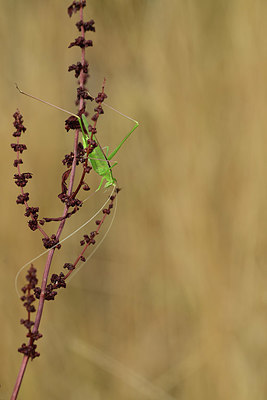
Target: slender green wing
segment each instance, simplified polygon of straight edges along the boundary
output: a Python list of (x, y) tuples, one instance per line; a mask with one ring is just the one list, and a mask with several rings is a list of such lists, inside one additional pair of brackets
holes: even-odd
[[(88, 158), (91, 164), (94, 171), (107, 181), (104, 187), (107, 187), (115, 184), (116, 181), (112, 174), (110, 163), (106, 157), (104, 152), (94, 134), (93, 139), (97, 142), (97, 146), (90, 154)], [(89, 130), (89, 124), (84, 114), (82, 116), (82, 122), (86, 130), (86, 134), (84, 131), (81, 122), (83, 144), (84, 148), (88, 148), (88, 139), (91, 134)]]

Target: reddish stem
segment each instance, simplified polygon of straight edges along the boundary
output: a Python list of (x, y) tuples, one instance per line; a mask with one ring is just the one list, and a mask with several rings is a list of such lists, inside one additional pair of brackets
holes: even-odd
[[(40, 324), (44, 305), (45, 295), (45, 291), (47, 283), (48, 276), (51, 264), (55, 250), (54, 248), (49, 251), (46, 262), (42, 280), (41, 291), (39, 302), (34, 325), (32, 332), (35, 333), (38, 331)], [(26, 368), (30, 356), (24, 355), (20, 368), (12, 395), (10, 400), (16, 400), (21, 384)], [(71, 194), (74, 181), (75, 172), (76, 168), (77, 146), (78, 143), (79, 131), (76, 131), (75, 135), (74, 146), (74, 156), (70, 178), (70, 183), (68, 191), (68, 195)], [(64, 218), (61, 222), (57, 231), (56, 237), (58, 241), (61, 235), (66, 219)], [(68, 207), (66, 205), (63, 213), (63, 217), (65, 217), (68, 211)], [(30, 337), (28, 345), (32, 344), (33, 341)]]
[[(49, 252), (47, 258), (43, 275), (42, 280), (40, 297), (34, 325), (32, 332), (35, 333), (38, 331), (40, 324), (44, 306), (45, 296), (45, 291), (47, 283), (49, 273), (55, 249), (56, 248), (52, 248)], [(22, 382), (29, 358), (29, 355), (24, 355), (17, 378), (15, 384), (11, 398), (11, 400), (16, 400)], [(77, 152), (78, 143), (79, 139), (79, 130), (76, 130), (75, 134), (74, 143), (74, 156), (72, 164), (72, 168), (70, 176), (70, 180), (68, 190), (68, 196), (70, 196), (73, 188), (76, 168)], [(59, 240), (66, 221), (66, 216), (68, 212), (69, 207), (65, 204), (64, 211), (62, 217), (63, 217), (56, 234), (56, 239)], [(80, 87), (83, 88), (84, 86), (84, 74), (81, 70), (80, 79)], [(84, 103), (84, 99), (82, 97), (80, 98), (79, 111), (83, 108)], [(82, 52), (82, 62), (84, 65), (85, 57), (85, 50), (83, 47)], [(80, 11), (80, 19), (83, 20), (83, 9), (81, 6)], [(42, 234), (48, 237), (42, 229), (38, 225), (38, 229), (42, 232)], [(33, 340), (34, 339), (30, 338), (28, 344), (29, 345), (33, 344)], [(84, 29), (82, 25), (82, 35), (84, 38)], [(20, 170), (18, 166), (18, 170), (20, 174)], [(24, 192), (22, 188), (22, 195)]]

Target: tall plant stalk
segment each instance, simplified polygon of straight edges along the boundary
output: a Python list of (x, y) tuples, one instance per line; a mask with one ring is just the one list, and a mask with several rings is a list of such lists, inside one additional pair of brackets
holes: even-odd
[[(39, 207), (29, 207), (29, 193), (23, 190), (32, 177), (32, 173), (21, 171), (22, 160), (21, 155), (27, 148), (25, 144), (20, 143), (21, 136), (27, 130), (23, 124), (23, 117), (18, 109), (14, 114), (14, 126), (16, 130), (13, 134), (17, 142), (10, 145), (17, 155), (13, 166), (18, 170), (14, 177), (16, 185), (20, 188), (20, 193), (17, 198), (16, 203), (25, 207), (25, 215), (28, 219), (28, 226), (33, 231), (39, 231), (44, 246), (48, 251), (40, 287), (38, 287), (37, 270), (32, 264), (26, 274), (27, 283), (23, 286), (21, 299), (26, 310), (27, 318), (20, 321), (27, 331), (28, 342), (22, 344), (18, 351), (24, 355), (22, 361), (11, 397), (12, 400), (17, 398), (29, 360), (41, 356), (36, 350), (36, 341), (42, 337), (39, 329), (44, 309), (45, 301), (54, 300), (59, 288), (65, 288), (67, 279), (76, 268), (79, 262), (85, 261), (84, 254), (88, 247), (96, 243), (96, 238), (106, 218), (112, 210), (114, 201), (119, 189), (115, 189), (114, 194), (110, 197), (108, 207), (102, 210), (103, 214), (102, 218), (95, 221), (97, 228), (88, 235), (84, 235), (80, 243), (83, 248), (73, 262), (66, 262), (63, 267), (68, 271), (51, 275), (49, 283), (49, 275), (54, 253), (61, 248), (60, 239), (67, 219), (73, 216), (82, 207), (82, 201), (76, 197), (83, 190), (91, 190), (86, 180), (92, 169), (88, 164), (88, 156), (96, 146), (93, 136), (97, 133), (97, 123), (99, 116), (103, 111), (101, 105), (106, 97), (103, 84), (102, 90), (97, 97), (97, 103), (90, 128), (92, 135), (88, 140), (89, 148), (85, 151), (79, 140), (80, 127), (76, 117), (72, 116), (65, 121), (65, 130), (75, 130), (74, 136), (73, 151), (64, 157), (63, 164), (66, 168), (62, 175), (61, 182), (62, 192), (57, 196), (64, 205), (61, 217), (51, 217), (39, 218)], [(75, 24), (80, 34), (68, 47), (78, 46), (81, 50), (81, 60), (69, 66), (68, 70), (73, 71), (78, 79), (77, 97), (75, 102), (78, 107), (78, 115), (86, 114), (86, 100), (93, 101), (86, 88), (86, 83), (89, 76), (88, 71), (88, 63), (85, 58), (86, 48), (93, 46), (92, 40), (85, 40), (85, 32), (95, 32), (95, 24), (93, 20), (85, 22), (83, 12), (87, 0), (74, 1), (68, 8), (68, 13), (70, 17), (75, 13), (79, 13), (79, 21)], [(51, 222), (58, 222), (56, 233), (50, 236), (44, 231), (44, 225)], [(81, 167), (80, 176), (77, 187), (74, 187), (74, 179), (77, 174), (77, 167)], [(38, 301), (37, 309), (33, 304)], [(35, 317), (31, 315), (36, 312)]]

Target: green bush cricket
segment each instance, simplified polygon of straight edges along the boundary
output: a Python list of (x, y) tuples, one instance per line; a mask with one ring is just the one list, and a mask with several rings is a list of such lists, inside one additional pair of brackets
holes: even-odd
[(107, 188), (111, 186), (116, 186), (116, 180), (113, 175), (112, 169), (118, 162), (114, 163), (111, 167), (110, 162), (125, 142), (139, 125), (137, 121), (115, 109), (107, 104), (103, 103), (103, 104), (124, 117), (134, 122), (136, 124), (113, 151), (109, 156), (108, 153), (108, 148), (106, 155), (95, 135), (91, 135), (89, 131), (89, 124), (84, 114), (83, 113), (81, 118), (77, 115), (66, 110), (34, 96), (24, 92), (15, 84), (17, 89), (20, 93), (46, 104), (59, 110), (76, 117), (79, 123), (81, 129), (82, 135), (82, 141), (84, 149), (88, 149), (88, 139), (92, 136), (93, 141), (96, 141), (97, 145), (89, 155), (88, 158), (91, 164), (94, 171), (101, 177), (101, 181), (96, 191), (100, 190), (105, 180), (106, 182), (104, 187)]

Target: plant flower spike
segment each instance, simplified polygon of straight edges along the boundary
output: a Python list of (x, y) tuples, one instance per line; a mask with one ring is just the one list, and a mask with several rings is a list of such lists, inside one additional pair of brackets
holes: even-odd
[[(36, 343), (42, 336), (39, 329), (44, 309), (44, 303), (55, 299), (59, 289), (67, 287), (68, 277), (72, 277), (86, 260), (85, 253), (89, 246), (94, 246), (97, 241), (97, 236), (101, 233), (101, 228), (114, 208), (111, 224), (114, 218), (116, 207), (116, 199), (120, 190), (117, 186), (117, 182), (113, 174), (113, 168), (117, 163), (111, 163), (114, 156), (138, 126), (138, 122), (103, 102), (107, 97), (105, 90), (105, 79), (100, 92), (96, 97), (91, 96), (85, 86), (87, 82), (89, 65), (85, 58), (85, 50), (93, 45), (92, 40), (85, 40), (85, 32), (95, 33), (94, 19), (85, 23), (83, 13), (86, 6), (86, 0), (73, 1), (67, 10), (69, 17), (78, 12), (79, 21), (75, 24), (80, 34), (68, 47), (79, 47), (81, 51), (81, 60), (69, 66), (68, 70), (73, 71), (78, 81), (77, 96), (75, 104), (78, 108), (77, 114), (68, 111), (24, 92), (16, 85), (20, 93), (60, 110), (71, 115), (65, 122), (65, 129), (74, 131), (72, 151), (63, 158), (62, 162), (64, 170), (60, 182), (61, 192), (57, 195), (62, 204), (62, 211), (60, 216), (39, 218), (39, 207), (30, 205), (30, 194), (24, 189), (33, 176), (32, 172), (22, 172), (22, 154), (28, 147), (19, 141), (26, 131), (22, 115), (18, 109), (13, 115), (15, 131), (12, 135), (15, 139), (11, 146), (16, 155), (13, 165), (16, 169), (14, 176), (15, 183), (20, 190), (16, 200), (17, 204), (24, 207), (28, 225), (31, 230), (40, 234), (43, 245), (45, 249), (43, 253), (24, 265), (17, 274), (16, 281), (18, 276), (25, 268), (29, 266), (22, 289), (22, 294), (20, 298), (26, 310), (26, 316), (19, 322), (27, 329), (26, 342), (21, 345), (18, 350), (23, 356), (22, 360), (11, 396), (11, 400), (17, 399), (27, 366), (28, 361), (40, 356)], [(73, 218), (87, 199), (82, 200), (76, 196), (91, 189), (87, 181), (94, 172), (101, 179), (97, 190), (103, 188), (112, 188), (105, 202), (99, 210), (70, 235), (63, 239), (61, 237), (65, 224), (69, 218)], [(134, 127), (130, 131), (110, 154), (101, 147), (97, 130), (97, 121), (104, 113), (103, 104), (134, 123)], [(55, 252), (62, 248), (63, 242), (86, 226), (94, 218), (96, 229), (80, 238), (80, 249), (74, 260), (66, 260), (60, 272), (51, 274), (50, 270)], [(90, 124), (85, 102), (89, 100), (96, 103)], [(46, 260), (42, 272), (33, 264), (40, 256), (46, 254)], [(57, 225), (52, 235), (47, 235), (46, 228), (47, 223)], [(95, 247), (93, 253), (104, 239), (110, 227)], [(102, 215), (98, 216), (101, 211)]]

